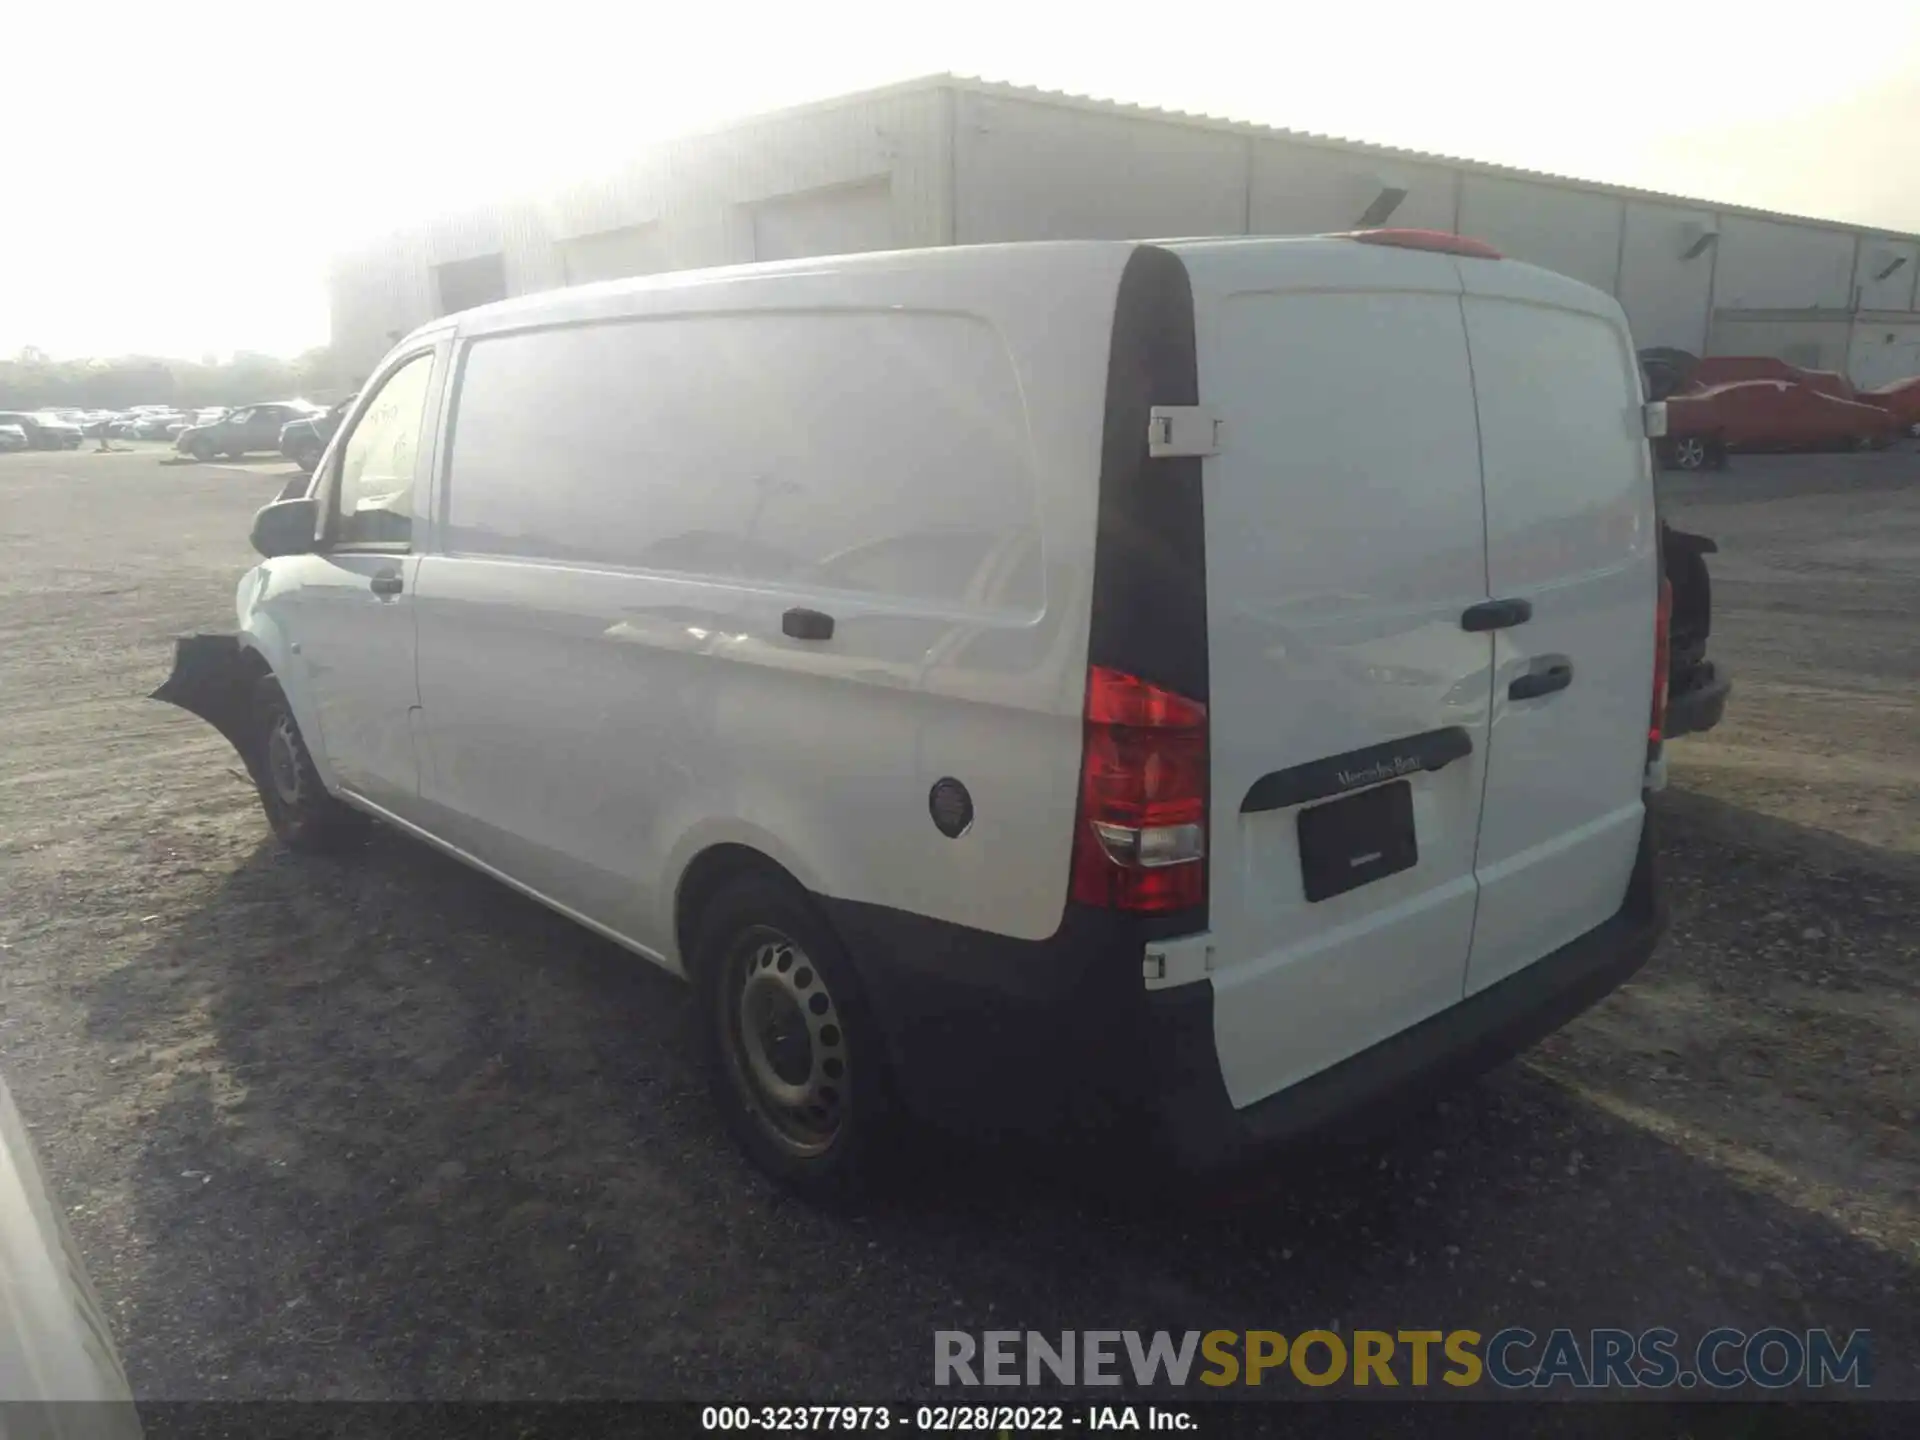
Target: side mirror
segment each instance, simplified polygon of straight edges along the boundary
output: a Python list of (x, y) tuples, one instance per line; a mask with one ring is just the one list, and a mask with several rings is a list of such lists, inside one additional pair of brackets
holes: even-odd
[(251, 534), (252, 547), (265, 558), (313, 552), (317, 547), (318, 505), (312, 497), (303, 495), (295, 498), (278, 500), (257, 511)]

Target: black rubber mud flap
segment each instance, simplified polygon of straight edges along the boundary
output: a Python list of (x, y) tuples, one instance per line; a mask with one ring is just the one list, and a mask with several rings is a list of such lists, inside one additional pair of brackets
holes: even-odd
[(177, 640), (173, 673), (149, 698), (171, 703), (205, 720), (229, 740), (250, 769), (255, 766), (252, 726), (253, 689), (262, 671), (248, 661), (235, 635), (196, 635)]

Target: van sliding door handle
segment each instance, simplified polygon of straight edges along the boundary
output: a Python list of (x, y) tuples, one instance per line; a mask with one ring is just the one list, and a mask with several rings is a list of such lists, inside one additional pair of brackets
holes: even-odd
[(1573, 667), (1570, 661), (1554, 661), (1544, 668), (1521, 676), (1512, 681), (1507, 691), (1511, 700), (1522, 700), (1542, 697), (1570, 687), (1573, 676)]
[(782, 618), (782, 631), (786, 636), (800, 640), (819, 641), (830, 640), (834, 635), (835, 623), (833, 616), (814, 610), (796, 607), (785, 611)]
[(1490, 600), (1473, 605), (1462, 614), (1461, 627), (1468, 632), (1478, 633), (1512, 627), (1526, 622), (1531, 617), (1532, 609), (1530, 601), (1518, 598)]

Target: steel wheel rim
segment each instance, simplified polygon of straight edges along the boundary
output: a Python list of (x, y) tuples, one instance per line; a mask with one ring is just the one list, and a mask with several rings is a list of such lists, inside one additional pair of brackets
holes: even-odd
[(277, 797), (288, 806), (298, 805), (303, 798), (304, 780), (299, 759), (297, 736), (291, 716), (283, 713), (277, 719), (268, 735), (267, 754), (269, 776)]
[(731, 954), (722, 1001), (727, 1057), (736, 1086), (761, 1129), (781, 1148), (799, 1157), (817, 1156), (832, 1147), (844, 1123), (850, 1063), (842, 1017), (822, 975), (797, 941), (769, 927), (757, 926), (741, 937)]

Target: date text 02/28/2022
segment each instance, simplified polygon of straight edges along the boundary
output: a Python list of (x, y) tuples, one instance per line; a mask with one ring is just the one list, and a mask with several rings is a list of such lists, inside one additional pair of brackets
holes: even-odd
[(1198, 1426), (1187, 1410), (1125, 1404), (1081, 1405), (959, 1405), (905, 1407), (840, 1405), (706, 1406), (701, 1411), (702, 1430), (753, 1432), (885, 1431), (898, 1429), (921, 1433), (1146, 1430), (1169, 1432), (1192, 1431)]

